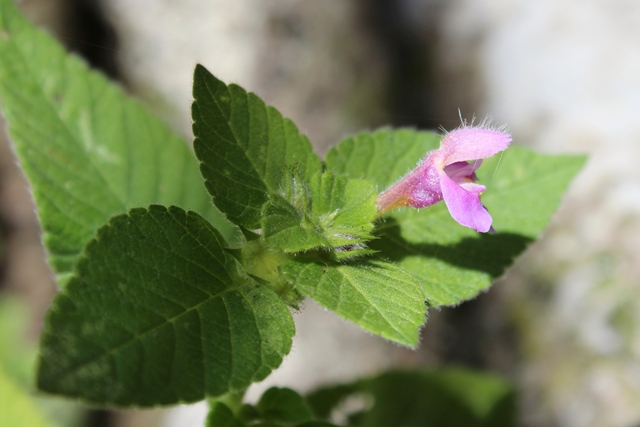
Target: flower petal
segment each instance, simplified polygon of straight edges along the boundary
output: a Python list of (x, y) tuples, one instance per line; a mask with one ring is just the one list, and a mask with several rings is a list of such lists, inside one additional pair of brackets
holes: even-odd
[(475, 175), (475, 170), (477, 170), (482, 163), (482, 160), (475, 160), (470, 163), (464, 162), (458, 162), (450, 164), (444, 167), (444, 171), (453, 181), (459, 183), (471, 181), (475, 181), (477, 179)]
[(479, 232), (488, 232), (491, 228), (492, 222), (492, 218), (480, 201), (479, 195), (485, 188), (484, 186), (472, 183), (465, 183), (464, 188), (456, 183), (443, 172), (441, 178), (440, 182), (444, 200), (451, 215), (457, 222), (464, 226), (474, 229)]
[(486, 190), (486, 186), (482, 185), (472, 182), (463, 182), (461, 183), (456, 183), (465, 190), (469, 192), (478, 196)]
[(440, 150), (440, 155), (446, 166), (456, 162), (481, 159), (486, 158), (506, 149), (509, 145), (511, 141), (511, 136), (505, 133), (495, 130), (479, 127), (465, 127), (455, 130), (447, 134), (442, 140)]

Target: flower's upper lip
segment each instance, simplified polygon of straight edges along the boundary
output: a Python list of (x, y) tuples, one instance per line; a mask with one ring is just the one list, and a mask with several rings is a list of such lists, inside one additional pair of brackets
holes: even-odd
[(478, 127), (463, 127), (446, 134), (441, 143), (440, 149), (435, 152), (441, 162), (445, 165), (463, 161), (469, 161), (482, 159), (490, 157), (508, 148), (511, 141), (511, 136), (505, 133), (495, 130)]

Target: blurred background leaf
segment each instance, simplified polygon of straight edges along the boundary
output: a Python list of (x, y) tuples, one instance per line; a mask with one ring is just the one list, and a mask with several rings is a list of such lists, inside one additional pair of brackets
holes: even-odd
[(234, 228), (212, 206), (198, 173), (196, 160), (184, 141), (168, 129), (162, 122), (145, 111), (138, 103), (127, 98), (123, 91), (100, 74), (90, 70), (82, 60), (66, 53), (62, 47), (48, 35), (36, 29), (21, 16), (12, 0), (1, 0), (0, 5), (0, 30), (4, 36), (0, 38), (0, 90), (1, 108), (22, 167), (31, 184), (51, 264), (63, 283), (68, 277), (81, 250), (98, 228), (112, 216), (133, 207), (159, 203), (169, 205), (175, 204), (200, 212), (217, 226), (230, 242), (235, 242)]
[(498, 377), (458, 368), (442, 368), (434, 371), (391, 371), (374, 378), (362, 380), (354, 383), (314, 391), (307, 398), (317, 416), (347, 417), (349, 426), (370, 427), (396, 426), (401, 427), (486, 427), (495, 426), (508, 427), (517, 425), (516, 400), (514, 388)]

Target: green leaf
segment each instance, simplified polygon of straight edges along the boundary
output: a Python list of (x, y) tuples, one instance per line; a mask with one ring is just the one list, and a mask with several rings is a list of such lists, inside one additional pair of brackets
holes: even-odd
[(31, 385), (37, 350), (36, 343), (31, 341), (29, 331), (30, 311), (26, 300), (15, 295), (2, 293), (0, 297), (0, 350), (0, 369), (4, 366), (7, 374), (21, 385)]
[(428, 151), (438, 148), (442, 136), (429, 132), (420, 132), (409, 129), (384, 129), (374, 132), (365, 132), (347, 138), (329, 150), (326, 156), (325, 163), (327, 169), (340, 174), (345, 174), (352, 178), (367, 179), (377, 183), (379, 193), (416, 166), (419, 160), (423, 158)]
[(329, 419), (333, 410), (344, 400), (350, 395), (355, 394), (358, 390), (356, 384), (340, 384), (334, 386), (324, 387), (314, 391), (310, 394), (306, 396), (306, 400), (315, 416), (321, 419)]
[(498, 378), (469, 371), (453, 369), (428, 373), (406, 372), (389, 372), (361, 385), (360, 389), (371, 394), (376, 403), (371, 410), (364, 413), (361, 426), (366, 427), (385, 427), (391, 425), (399, 427), (471, 427), (516, 426), (515, 394), (510, 386)]
[(310, 421), (304, 423), (297, 426), (295, 427), (338, 427), (336, 425), (320, 421)]
[(267, 193), (277, 193), (283, 181), (292, 177), (308, 179), (321, 168), (320, 160), (313, 152), (308, 139), (300, 133), (291, 120), (285, 119), (274, 107), (266, 106), (260, 98), (236, 85), (226, 85), (211, 74), (201, 65), (197, 65), (194, 74), (193, 96), (195, 100), (192, 106), (193, 130), (196, 137), (194, 144), (196, 154), (201, 163), (200, 169), (209, 193), (213, 196), (215, 205), (235, 223), (252, 229), (259, 228), (262, 206), (267, 200)]
[(5, 372), (4, 368), (0, 365), (0, 418), (3, 426), (20, 427), (54, 427), (53, 423), (45, 419), (40, 413), (34, 402), (27, 393), (14, 383)]
[(76, 273), (62, 293), (58, 294), (46, 319), (45, 329), (42, 335), (38, 385), (44, 391), (76, 397), (91, 403), (125, 406), (148, 406), (190, 402), (245, 388), (253, 382), (261, 380), (277, 367), (290, 348), (294, 327), (290, 312), (278, 297), (266, 287), (257, 285), (243, 270), (239, 262), (224, 250), (225, 242), (219, 233), (198, 214), (173, 207), (152, 206), (148, 209), (134, 209), (127, 214), (114, 217), (87, 247), (76, 268)]
[[(381, 238), (370, 243), (371, 248), (379, 251), (378, 257), (395, 262), (422, 283), (428, 303), (432, 306), (455, 304), (473, 297), (491, 285), (547, 226), (571, 180), (581, 168), (585, 160), (584, 156), (555, 156), (538, 154), (520, 147), (511, 147), (503, 154), (487, 160), (477, 172), (480, 182), (488, 187), (482, 199), (494, 219), (493, 225), (499, 234), (479, 234), (458, 224), (452, 219), (443, 202), (422, 210), (402, 209), (393, 212), (375, 231)], [(427, 132), (382, 130), (371, 134), (364, 134), (345, 140), (328, 153), (326, 165), (330, 169), (357, 178), (373, 179), (381, 190), (398, 179), (415, 166), (428, 150), (438, 148), (439, 137)]]
[(281, 271), (289, 281), (296, 284), (298, 290), (307, 297), (311, 297), (322, 306), (355, 323), (368, 331), (404, 345), (414, 347), (418, 344), (419, 327), (425, 322), (424, 295), (419, 283), (412, 277), (394, 264), (381, 261), (373, 261), (347, 264), (329, 263), (300, 259), (295, 259), (281, 266)]
[(0, 425), (5, 426), (28, 427), (41, 425), (35, 420), (42, 419), (48, 425), (54, 424), (62, 426), (79, 426), (87, 409), (72, 401), (57, 399), (49, 399), (33, 394), (33, 380), (38, 351), (37, 344), (29, 331), (31, 311), (25, 298), (9, 293), (1, 292), (0, 297)]
[(231, 409), (224, 404), (220, 402), (216, 402), (212, 407), (207, 417), (206, 422), (206, 427), (245, 427), (245, 424), (236, 419), (232, 413)]
[(292, 389), (273, 387), (266, 391), (261, 397), (256, 406), (260, 414), (260, 418), (266, 421), (287, 425), (293, 425), (309, 421), (313, 419), (310, 409), (302, 397)]
[(313, 176), (308, 187), (295, 188), (282, 195), (272, 195), (263, 209), (262, 229), (264, 238), (268, 244), (283, 251), (291, 253), (318, 248), (330, 249), (335, 259), (343, 259), (356, 255), (368, 254), (373, 252), (365, 247), (363, 243), (373, 238), (371, 234), (376, 213), (376, 193), (374, 184), (370, 181), (353, 179), (327, 171)]
[(103, 75), (90, 70), (82, 60), (65, 52), (49, 35), (32, 27), (19, 13), (11, 0), (0, 0), (0, 98), (9, 133), (21, 164), (31, 184), (51, 265), (61, 277), (59, 283), (69, 274), (84, 245), (95, 235), (96, 230), (113, 216), (134, 207), (158, 203), (168, 205), (175, 204), (201, 213), (219, 229), (226, 238), (235, 240), (233, 227), (212, 207), (198, 171), (197, 161), (185, 142), (123, 93), (121, 88), (107, 81)]
[(317, 227), (306, 211), (300, 211), (287, 200), (279, 195), (271, 195), (268, 202), (264, 206), (263, 211), (262, 228), (265, 241), (272, 247), (291, 253), (322, 247), (329, 247), (329, 244), (323, 235), (322, 230)]
[(373, 229), (373, 221), (376, 215), (377, 208), (375, 203), (376, 197), (375, 185), (371, 181), (350, 179), (343, 175), (336, 175), (328, 171), (321, 175), (317, 174), (311, 179), (312, 213), (318, 225), (323, 231), (323, 235), (332, 248), (357, 245), (372, 238), (370, 233)]
[[(338, 405), (349, 397), (358, 398), (363, 404), (362, 412), (348, 415), (359, 422), (350, 425), (362, 427), (488, 427), (498, 426), (505, 427), (517, 425), (515, 394), (513, 388), (498, 377), (462, 369), (447, 368), (434, 371), (391, 371), (374, 378), (358, 381), (352, 384), (338, 386), (343, 391), (352, 390), (351, 394), (341, 394), (342, 399), (333, 401), (334, 405), (331, 410), (323, 409), (327, 416), (337, 409)], [(335, 394), (336, 387), (314, 391), (307, 399), (311, 402), (319, 401), (318, 396)]]

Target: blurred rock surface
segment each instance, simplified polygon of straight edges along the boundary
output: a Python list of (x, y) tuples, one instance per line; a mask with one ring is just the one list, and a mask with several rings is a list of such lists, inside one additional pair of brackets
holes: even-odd
[(562, 426), (634, 426), (640, 422), (640, 176), (640, 127), (637, 117), (640, 95), (640, 3), (622, 0), (512, 2), (506, 0), (456, 1), (451, 4), (442, 23), (443, 41), (441, 48), (456, 60), (446, 64), (454, 69), (459, 61), (475, 71), (475, 79), (484, 89), (477, 113), (491, 113), (500, 123), (507, 123), (516, 141), (546, 152), (590, 153), (590, 162), (576, 180), (553, 226), (511, 275), (508, 285), (502, 287), (517, 318), (523, 342), (524, 369), (522, 389), (539, 390), (529, 416), (532, 425), (555, 423)]

